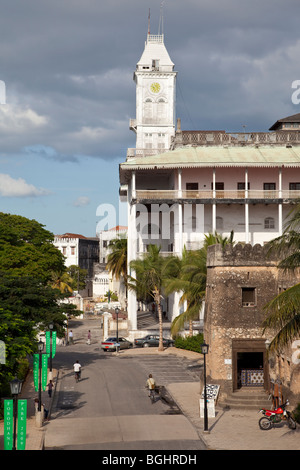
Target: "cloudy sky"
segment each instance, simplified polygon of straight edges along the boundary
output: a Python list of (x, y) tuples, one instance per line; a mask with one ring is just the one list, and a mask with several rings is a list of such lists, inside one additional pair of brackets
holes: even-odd
[[(21, 215), (38, 221), (55, 234), (73, 232), (95, 237), (100, 208), (105, 204), (113, 205), (118, 213), (118, 165), (126, 159), (127, 147), (135, 147), (135, 135), (129, 129), (129, 118), (135, 118), (135, 86), (132, 74), (143, 51), (148, 27), (148, 11), (151, 10), (151, 33), (158, 33), (161, 0), (0, 0), (0, 79), (6, 84), (6, 104), (0, 104), (0, 211)], [(174, 0), (163, 0), (165, 43), (178, 75), (177, 88), (177, 116), (181, 118), (183, 130), (198, 129), (214, 129), (232, 131), (265, 131), (278, 119), (300, 112), (300, 105), (292, 102), (292, 83), (300, 78), (300, 4), (299, 0)], [(126, 224), (122, 210), (115, 223)]]

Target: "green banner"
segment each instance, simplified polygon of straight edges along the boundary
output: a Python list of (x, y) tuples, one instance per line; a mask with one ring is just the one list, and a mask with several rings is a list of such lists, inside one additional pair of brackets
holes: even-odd
[[(46, 331), (46, 352), (48, 355), (49, 358), (50, 356), (51, 340), (51, 336), (50, 331)], [(54, 358), (56, 351), (56, 341), (57, 333), (56, 331), (52, 331), (52, 358)]]
[(38, 391), (39, 383), (39, 354), (34, 354), (33, 357), (33, 374), (35, 391)]
[(13, 401), (14, 400), (10, 399), (8, 400), (4, 400), (4, 450), (12, 450), (13, 444)]
[(58, 332), (54, 331), (52, 333), (52, 357), (53, 359), (56, 353), (56, 345), (57, 333)]
[(46, 341), (46, 352), (50, 357), (50, 331), (46, 331), (45, 335)]
[[(42, 354), (41, 362), (42, 360), (41, 366), (42, 370), (41, 371), (41, 378), (42, 388), (44, 392), (46, 389), (47, 384), (48, 368), (48, 355), (46, 354)], [(33, 374), (35, 391), (39, 391), (39, 354), (34, 354), (33, 359)]]
[(17, 450), (25, 450), (26, 444), (26, 428), (27, 406), (27, 400), (23, 399), (19, 399), (21, 400), (18, 400), (18, 413), (17, 434)]
[(42, 375), (41, 379), (42, 383), (42, 390), (45, 391), (46, 389), (47, 384), (48, 368), (48, 355), (46, 354), (42, 354)]

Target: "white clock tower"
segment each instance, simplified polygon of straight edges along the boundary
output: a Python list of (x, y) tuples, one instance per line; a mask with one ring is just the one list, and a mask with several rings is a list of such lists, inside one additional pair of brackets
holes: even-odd
[(163, 34), (152, 35), (148, 32), (145, 48), (134, 73), (134, 79), (136, 83), (136, 119), (130, 120), (130, 127), (136, 134), (136, 155), (151, 155), (161, 153), (169, 149), (171, 144), (171, 139), (175, 134), (176, 83), (176, 78), (177, 72), (174, 71), (174, 64), (171, 60), (165, 46)]

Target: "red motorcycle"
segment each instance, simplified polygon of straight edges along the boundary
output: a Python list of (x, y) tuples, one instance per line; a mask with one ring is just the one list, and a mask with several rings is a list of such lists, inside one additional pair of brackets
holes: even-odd
[(295, 430), (297, 426), (296, 422), (289, 411), (286, 410), (286, 406), (289, 405), (288, 399), (286, 402), (274, 410), (262, 409), (258, 411), (264, 415), (259, 421), (259, 427), (263, 430), (267, 430), (284, 420), (287, 421), (289, 428)]

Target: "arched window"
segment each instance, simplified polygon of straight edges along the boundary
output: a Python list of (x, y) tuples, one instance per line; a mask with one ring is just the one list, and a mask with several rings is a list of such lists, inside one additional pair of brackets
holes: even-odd
[(167, 103), (165, 99), (164, 98), (160, 98), (158, 101), (157, 109), (158, 117), (162, 119), (165, 119), (167, 115)]
[(149, 98), (147, 98), (145, 102), (144, 112), (145, 114), (145, 119), (147, 120), (151, 120), (153, 117), (153, 103), (151, 99)]
[(275, 221), (273, 217), (268, 217), (264, 219), (264, 229), (274, 229), (275, 227)]

